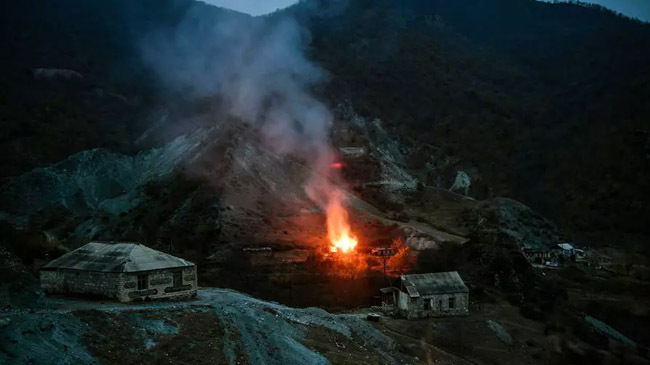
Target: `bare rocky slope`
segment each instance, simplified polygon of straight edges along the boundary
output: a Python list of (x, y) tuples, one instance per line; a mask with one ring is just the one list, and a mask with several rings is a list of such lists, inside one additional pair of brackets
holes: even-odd
[(367, 323), (362, 314), (336, 315), (317, 308), (295, 309), (255, 299), (233, 291), (217, 289), (201, 289), (196, 300), (184, 302), (128, 305), (42, 298), (29, 310), (0, 311), (0, 361), (7, 363), (59, 364), (179, 363), (212, 364), (216, 363), (287, 364), (327, 364), (330, 353), (316, 350), (307, 344), (317, 331), (320, 345), (330, 344), (347, 358), (348, 363), (368, 363), (395, 364), (409, 361), (409, 357), (398, 352), (394, 341)]
[[(47, 236), (47, 241), (73, 248), (92, 239), (141, 241), (164, 249), (169, 242), (176, 241), (179, 249), (191, 249), (205, 254), (224, 246), (270, 242), (296, 242), (313, 249), (324, 235), (321, 211), (305, 196), (304, 185), (310, 173), (299, 158), (278, 155), (265, 148), (253, 129), (237, 121), (225, 118), (178, 137), (161, 147), (143, 151), (133, 156), (119, 154), (102, 149), (83, 151), (48, 167), (35, 169), (8, 181), (0, 192), (2, 204), (0, 219), (15, 228)], [(486, 220), (462, 211), (448, 212), (418, 223), (416, 217), (430, 213), (437, 205), (450, 206), (444, 199), (429, 206), (420, 204), (424, 179), (436, 174), (438, 189), (443, 191), (453, 183), (451, 171), (456, 171), (459, 160), (437, 153), (424, 153), (391, 137), (378, 120), (367, 120), (356, 115), (350, 108), (340, 106), (333, 135), (334, 141), (341, 149), (342, 172), (348, 185), (353, 215), (405, 226), (408, 232), (435, 241), (465, 242), (475, 227), (484, 225)], [(537, 243), (529, 229), (537, 224), (525, 218), (537, 216), (524, 205), (506, 200), (496, 200), (477, 205), (472, 199), (449, 193), (467, 201), (466, 206), (480, 212), (496, 207), (498, 218), (487, 220), (497, 225), (521, 247), (527, 244), (549, 247), (559, 239), (556, 229), (546, 221), (538, 233), (551, 235)], [(346, 155), (345, 150), (350, 144), (362, 152), (356, 155)], [(458, 230), (450, 219), (464, 220), (467, 228)], [(407, 160), (418, 153), (422, 163), (414, 167)], [(259, 227), (254, 231), (248, 230), (249, 225)]]

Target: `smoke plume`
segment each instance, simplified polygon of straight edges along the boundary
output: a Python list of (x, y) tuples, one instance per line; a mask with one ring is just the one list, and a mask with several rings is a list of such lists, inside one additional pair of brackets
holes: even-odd
[(326, 210), (334, 188), (330, 169), (333, 154), (329, 142), (329, 131), (333, 117), (328, 108), (312, 94), (311, 90), (326, 80), (326, 73), (305, 56), (310, 36), (296, 21), (288, 17), (252, 17), (224, 11), (205, 14), (205, 7), (191, 9), (182, 22), (173, 29), (152, 34), (143, 43), (144, 58), (158, 74), (166, 87), (200, 97), (212, 97), (219, 100), (228, 114), (254, 126), (260, 130), (267, 146), (280, 155), (296, 155), (307, 161), (313, 172), (310, 179), (305, 184), (305, 191), (311, 199)]

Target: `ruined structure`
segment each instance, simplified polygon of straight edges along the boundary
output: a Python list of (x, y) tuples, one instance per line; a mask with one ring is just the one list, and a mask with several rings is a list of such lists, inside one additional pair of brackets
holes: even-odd
[(65, 80), (82, 79), (83, 75), (77, 71), (68, 69), (44, 68), (37, 68), (33, 70), (33, 75), (35, 79), (40, 80)]
[(197, 287), (196, 266), (192, 263), (174, 256), (154, 250), (138, 243), (121, 243), (91, 242), (52, 261), (41, 268), (40, 274), (41, 286), (46, 293), (106, 297), (124, 302), (140, 300), (161, 299), (178, 299), (196, 296)]
[(468, 315), (469, 291), (457, 271), (445, 272), (423, 274), (401, 275), (398, 286), (394, 288), (394, 293), (399, 313), (409, 319), (429, 317)]
[(544, 263), (552, 258), (552, 253), (550, 250), (541, 248), (540, 249), (534, 248), (526, 247), (522, 249), (523, 256), (530, 262), (533, 263), (540, 264)]

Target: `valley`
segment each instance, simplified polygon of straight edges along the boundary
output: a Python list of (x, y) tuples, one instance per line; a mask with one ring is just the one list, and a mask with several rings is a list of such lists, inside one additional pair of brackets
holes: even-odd
[[(0, 277), (0, 363), (285, 364), (650, 364), (650, 252), (649, 105), (650, 25), (595, 6), (527, 0), (464, 1), (308, 0), (264, 16), (254, 17), (191, 0), (29, 0), (1, 5), (0, 35), (11, 56), (2, 58), (0, 85)], [(38, 277), (42, 266), (91, 242), (133, 242), (196, 264), (197, 297), (186, 300), (129, 302), (43, 293)], [(436, 298), (418, 293), (403, 275), (457, 272), (468, 294), (468, 316), (433, 316)], [(406, 296), (423, 305), (416, 319), (404, 319)], [(444, 297), (449, 309), (457, 309), (460, 302)], [(148, 289), (148, 278), (130, 287)]]

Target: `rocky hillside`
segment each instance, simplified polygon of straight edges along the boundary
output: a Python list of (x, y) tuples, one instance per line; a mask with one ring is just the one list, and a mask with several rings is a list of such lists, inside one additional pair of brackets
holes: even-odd
[[(151, 1), (82, 1), (72, 0), (50, 1), (28, 0), (1, 4), (0, 38), (10, 56), (0, 59), (0, 105), (3, 110), (0, 122), (3, 132), (0, 138), (0, 152), (4, 156), (0, 168), (2, 178), (18, 175), (32, 168), (45, 166), (82, 150), (101, 147), (117, 152), (132, 154), (143, 148), (136, 143), (141, 133), (161, 119), (156, 111), (160, 102), (159, 96), (165, 92), (141, 58), (142, 39), (151, 32), (177, 23), (191, 7), (204, 6), (206, 15), (222, 13), (220, 9), (187, 0)], [(166, 109), (176, 110), (177, 105)]]
[[(271, 18), (294, 14), (311, 33), (310, 55), (331, 74), (327, 88), (317, 91), (333, 105), (350, 105), (368, 121), (379, 117), (388, 136), (414, 148), (402, 155), (404, 166), (420, 168), (435, 156), (435, 172), (416, 174), (419, 181), (431, 186), (449, 188), (458, 170), (464, 171), (471, 180), (470, 195), (477, 198), (508, 196), (521, 201), (557, 222), (576, 242), (635, 246), (649, 236), (643, 217), (649, 214), (647, 167), (650, 139), (647, 122), (650, 111), (644, 101), (650, 93), (648, 75), (650, 26), (615, 15), (600, 8), (532, 1), (409, 1), (405, 2), (357, 0), (326, 2), (313, 0), (274, 14)], [(221, 16), (244, 16), (187, 0), (146, 1), (62, 0), (47, 2), (33, 0), (3, 4), (2, 38), (13, 57), (2, 58), (1, 99), (4, 111), (1, 123), (5, 132), (0, 143), (4, 156), (1, 176), (15, 176), (35, 167), (42, 167), (80, 151), (100, 147), (119, 153), (133, 154), (153, 144), (145, 145), (139, 137), (166, 114), (173, 127), (160, 130), (164, 144), (189, 129), (177, 119), (212, 119), (216, 101), (191, 99), (159, 82), (140, 57), (142, 42), (152, 31), (174, 28), (190, 10), (207, 20)], [(354, 139), (342, 139), (335, 142), (354, 147)]]
[[(522, 0), (370, 0), (304, 1), (268, 17), (254, 18), (188, 0), (27, 0), (0, 4), (0, 36), (11, 56), (0, 58), (0, 155), (0, 277), (0, 362), (46, 363), (68, 359), (85, 363), (425, 363), (432, 359), (445, 363), (647, 363), (649, 226), (649, 104), (650, 26), (593, 7)], [(198, 31), (208, 43), (212, 28), (235, 18), (245, 25), (274, 24), (291, 15), (304, 26), (299, 51), (325, 69), (326, 84), (306, 82), (308, 98), (324, 102), (332, 117), (326, 139), (332, 143), (348, 205), (352, 229), (360, 238), (356, 260), (340, 265), (319, 252), (327, 242), (324, 212), (306, 196), (304, 185), (313, 172), (302, 154), (283, 154), (271, 146), (256, 120), (242, 121), (246, 113), (233, 114), (225, 96), (192, 92), (161, 80), (175, 67), (152, 70), (141, 51), (152, 32)], [(201, 286), (233, 288), (269, 302), (225, 289), (204, 288), (195, 302), (125, 305), (43, 297), (35, 275), (42, 263), (90, 240), (133, 240), (198, 263)], [(407, 322), (385, 318), (372, 327), (357, 314), (332, 314), (312, 306), (338, 311), (376, 304), (378, 291), (385, 283), (380, 259), (371, 255), (371, 249), (396, 243), (409, 247), (390, 271), (428, 272), (458, 270), (471, 290), (470, 318)], [(520, 253), (523, 247), (546, 248), (565, 240), (592, 247), (600, 245), (609, 267), (534, 268)], [(271, 259), (254, 257), (245, 247), (272, 251)], [(207, 77), (201, 86), (214, 93), (215, 87)], [(272, 93), (261, 105), (284, 99)], [(207, 58), (196, 63), (219, 71)]]
[(130, 306), (43, 298), (37, 306), (30, 311), (0, 312), (0, 335), (3, 339), (0, 349), (0, 360), (4, 363), (31, 363), (35, 364), (60, 363), (108, 364), (137, 363), (155, 364), (168, 362), (193, 364), (236, 363), (269, 364), (327, 364), (334, 361), (349, 363), (371, 362), (378, 364), (394, 364), (414, 360), (396, 349), (396, 342), (368, 324), (361, 315), (336, 315), (317, 308), (296, 309), (258, 300), (229, 290), (208, 289), (200, 291), (198, 300), (189, 302), (135, 305)]
[[(226, 114), (220, 98), (192, 95), (161, 82), (142, 60), (141, 44), (153, 30), (174, 30), (188, 13), (201, 25), (233, 17), (262, 22), (293, 15), (311, 32), (308, 55), (329, 71), (329, 83), (313, 92), (329, 102), (334, 118), (330, 137), (344, 163), (341, 169), (359, 216), (405, 228), (414, 239), (464, 242), (470, 237), (496, 235), (516, 245), (548, 246), (563, 238), (582, 244), (608, 244), (646, 255), (647, 177), (647, 106), (641, 101), (648, 92), (647, 74), (639, 72), (649, 61), (643, 45), (649, 36), (648, 26), (600, 9), (526, 1), (408, 2), (374, 1), (306, 2), (259, 20), (187, 0), (169, 0), (154, 6), (148, 2), (60, 0), (43, 4), (37, 1), (4, 4), (3, 36), (14, 55), (4, 60), (2, 104), (6, 105), (2, 146), (8, 157), (0, 196), (6, 244), (28, 261), (42, 254), (38, 247), (75, 246), (90, 239), (135, 239), (164, 250), (175, 246), (197, 261), (215, 252), (216, 247), (272, 243), (293, 248), (296, 241), (308, 246), (323, 238), (322, 213), (304, 196), (303, 183), (309, 173), (300, 157), (280, 156), (265, 147), (257, 129)], [(449, 188), (484, 202), (453, 201), (438, 192)], [(38, 8), (50, 16), (27, 16)], [(391, 237), (375, 232), (383, 241)]]

